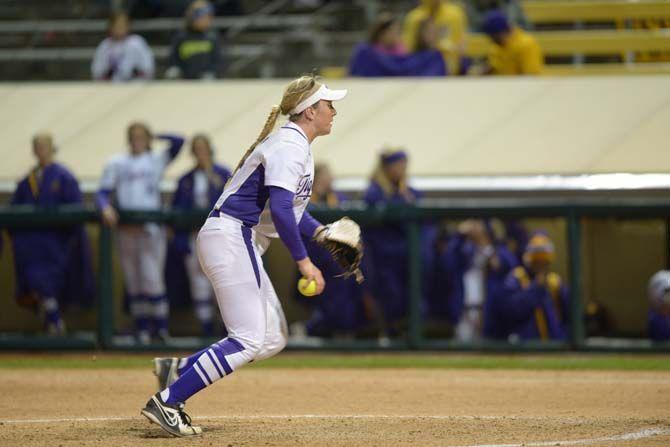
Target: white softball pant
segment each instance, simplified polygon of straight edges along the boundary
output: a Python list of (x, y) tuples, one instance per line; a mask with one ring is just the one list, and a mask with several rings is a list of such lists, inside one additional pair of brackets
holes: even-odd
[(164, 228), (156, 224), (148, 224), (133, 226), (120, 226), (117, 233), (119, 256), (124, 278), (124, 285), (129, 295), (139, 295), (156, 296), (165, 294), (165, 287), (163, 273), (166, 251), (166, 236)]
[(233, 370), (252, 360), (261, 360), (275, 355), (286, 346), (288, 331), (281, 304), (264, 268), (261, 257), (270, 243), (269, 239), (231, 218), (223, 217), (209, 217), (198, 234), (197, 245), (197, 253), (203, 270), (211, 282), (229, 338), (233, 338), (241, 343), (245, 349), (227, 358)]
[(199, 321), (204, 322), (211, 321), (213, 317), (213, 290), (209, 279), (202, 269), (197, 254), (196, 239), (197, 233), (193, 233), (189, 238), (189, 245), (191, 249), (191, 253), (185, 256), (184, 263), (189, 280), (191, 295), (194, 302), (196, 315)]
[(228, 335), (242, 344), (244, 350), (226, 357), (233, 370), (252, 360), (261, 360), (273, 356), (285, 347), (288, 335), (286, 320), (279, 300), (263, 266), (261, 256), (269, 245), (269, 239), (250, 228), (242, 226), (240, 222), (228, 217), (212, 217), (207, 219), (200, 231), (197, 240), (197, 253), (203, 270), (211, 282)]

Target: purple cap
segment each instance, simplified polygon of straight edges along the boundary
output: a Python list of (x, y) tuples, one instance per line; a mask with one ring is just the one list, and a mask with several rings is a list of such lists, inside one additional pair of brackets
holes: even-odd
[(510, 25), (504, 12), (497, 10), (493, 10), (488, 12), (487, 12), (483, 20), (482, 28), (483, 32), (490, 36), (506, 32), (510, 30)]

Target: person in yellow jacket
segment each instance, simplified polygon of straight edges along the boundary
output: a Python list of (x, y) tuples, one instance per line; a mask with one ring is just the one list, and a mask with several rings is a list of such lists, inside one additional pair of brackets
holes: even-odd
[(408, 51), (412, 52), (416, 51), (419, 43), (419, 31), (421, 27), (427, 20), (431, 19), (439, 35), (439, 47), (448, 63), (449, 74), (459, 74), (460, 58), (464, 50), (467, 25), (467, 17), (463, 8), (459, 5), (447, 0), (421, 0), (419, 5), (408, 13), (405, 19), (403, 29), (403, 40)]
[(484, 74), (509, 75), (538, 75), (542, 73), (544, 66), (544, 55), (538, 42), (531, 34), (515, 26), (511, 26), (504, 13), (497, 10), (486, 14), (483, 24), (483, 30), (494, 43), (489, 53), (486, 67), (482, 70)]

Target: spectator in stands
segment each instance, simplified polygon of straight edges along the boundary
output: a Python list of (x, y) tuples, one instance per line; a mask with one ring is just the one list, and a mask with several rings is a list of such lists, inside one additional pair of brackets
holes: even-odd
[[(364, 269), (367, 279), (364, 285), (371, 292), (382, 314), (389, 335), (398, 334), (402, 320), (406, 317), (408, 308), (408, 246), (404, 225), (395, 223), (365, 228), (364, 235), (366, 251), (364, 258)], [(380, 155), (378, 165), (372, 175), (370, 184), (364, 195), (364, 200), (369, 207), (383, 207), (389, 205), (410, 205), (416, 203), (420, 193), (407, 184), (407, 172), (408, 158), (404, 148), (387, 148)]]
[(569, 312), (568, 297), (568, 290), (559, 275), (551, 270), (555, 252), (553, 242), (545, 233), (537, 232), (530, 239), (524, 254), (524, 263), (508, 274), (502, 288), (496, 295), (492, 309), (500, 318), (502, 327), (512, 340), (540, 339), (545, 340), (560, 340), (566, 337)]
[[(10, 235), (12, 239), (17, 283), (17, 297), (20, 304), (43, 313), (45, 330), (52, 335), (61, 335), (65, 333), (65, 326), (60, 312), (64, 306), (74, 301), (84, 304), (90, 304), (93, 298), (94, 288), (90, 257), (90, 249), (83, 225), (55, 229), (11, 230)], [(11, 200), (11, 205), (31, 205), (41, 208), (48, 208), (68, 204), (82, 204), (82, 198), (77, 179), (66, 167), (54, 161), (56, 150), (52, 135), (48, 133), (37, 133), (32, 140), (33, 152), (37, 160), (37, 164), (24, 179), (19, 182)]]
[(467, 30), (467, 17), (462, 7), (454, 2), (446, 0), (421, 0), (419, 5), (408, 13), (405, 19), (403, 30), (403, 39), (408, 50), (412, 52), (417, 50), (419, 42), (418, 36), (421, 34), (417, 31), (427, 19), (431, 19), (437, 31), (439, 47), (448, 63), (450, 73), (455, 74), (460, 73), (460, 65), (465, 43), (465, 34)]
[(459, 341), (470, 342), (480, 340), (482, 336), (494, 337), (501, 331), (492, 315), (491, 300), (509, 271), (517, 265), (515, 257), (495, 235), (490, 221), (471, 219), (463, 222), (458, 226), (457, 233), (450, 239), (444, 257), (440, 260), (449, 276), (448, 302), (449, 312), (449, 319), (455, 329), (455, 336)]
[[(313, 306), (311, 317), (306, 323), (298, 322), (291, 324), (291, 335), (298, 338), (303, 335), (316, 336), (328, 336), (353, 337), (364, 321), (364, 314), (362, 296), (362, 289), (353, 277), (345, 279), (337, 276), (342, 274), (342, 270), (329, 253), (321, 246), (315, 243), (311, 238), (303, 236), (303, 241), (307, 250), (308, 255), (312, 261), (322, 272), (326, 281), (326, 286), (322, 294), (316, 297), (306, 299), (297, 293), (296, 298), (300, 301), (304, 301)], [(333, 177), (328, 166), (324, 164), (316, 164), (314, 171), (314, 179), (309, 209), (318, 209), (337, 208), (347, 201), (347, 197), (333, 189)]]
[(108, 31), (110, 35), (97, 46), (91, 68), (93, 79), (120, 82), (151, 79), (154, 77), (154, 57), (151, 49), (143, 38), (136, 34), (129, 34), (129, 17), (124, 13), (115, 13), (110, 17)]
[[(176, 230), (168, 251), (166, 266), (166, 280), (168, 293), (176, 295), (175, 300), (190, 294), (195, 310), (195, 314), (201, 325), (203, 336), (214, 336), (213, 320), (215, 309), (212, 286), (201, 268), (195, 250), (195, 240), (198, 233), (181, 230)], [(214, 149), (208, 136), (204, 134), (197, 134), (191, 140), (191, 152), (195, 160), (195, 167), (180, 178), (172, 202), (172, 208), (180, 210), (212, 210), (231, 174), (230, 169), (214, 162)], [(188, 289), (182, 287), (184, 282), (178, 280), (185, 277), (188, 282)]]
[[(140, 122), (133, 122), (127, 128), (128, 153), (115, 155), (105, 166), (96, 200), (104, 224), (116, 228), (119, 218), (117, 209), (132, 211), (156, 211), (162, 208), (160, 184), (165, 169), (179, 153), (184, 141), (180, 136), (163, 134), (156, 138), (169, 141), (169, 148), (158, 153), (152, 150), (153, 135), (148, 126)], [(152, 333), (162, 342), (169, 338), (168, 329), (169, 305), (167, 300), (163, 275), (166, 246), (166, 235), (163, 227), (157, 223), (131, 224), (122, 223), (117, 230), (119, 254), (131, 314), (135, 320), (137, 341), (141, 344), (149, 344)], [(115, 194), (115, 205), (111, 200)]]
[(358, 44), (354, 50), (350, 63), (349, 71), (352, 76), (371, 77), (402, 76), (444, 76), (446, 72), (446, 67), (440, 52), (432, 48), (422, 48), (409, 55), (401, 38), (400, 26), (395, 17), (387, 13), (382, 13), (371, 28), (367, 42)]
[(652, 340), (661, 342), (670, 340), (670, 270), (661, 270), (654, 274), (650, 280), (648, 286), (648, 295), (650, 307), (648, 318), (648, 332), (649, 336)]
[(515, 26), (510, 25), (504, 13), (497, 10), (486, 13), (483, 24), (483, 30), (495, 44), (489, 54), (487, 63), (483, 66), (473, 68), (471, 74), (514, 75), (537, 75), (542, 73), (544, 65), (544, 56), (537, 40), (530, 34)]
[(177, 34), (173, 40), (171, 47), (169, 66), (165, 74), (166, 78), (199, 79), (213, 79), (219, 77), (221, 72), (222, 58), (218, 33), (212, 27), (214, 15), (214, 10), (211, 4), (204, 0), (195, 0), (188, 8), (186, 12), (186, 28)]
[(484, 18), (487, 12), (494, 10), (500, 10), (504, 12), (511, 23), (524, 29), (532, 29), (525, 15), (521, 4), (519, 0), (472, 0), (464, 2), (465, 7), (471, 32), (479, 33), (484, 32), (483, 27)]

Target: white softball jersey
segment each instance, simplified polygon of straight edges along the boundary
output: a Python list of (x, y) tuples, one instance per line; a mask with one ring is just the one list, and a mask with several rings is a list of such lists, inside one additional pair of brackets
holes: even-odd
[(289, 122), (271, 134), (259, 144), (232, 178), (215, 205), (214, 209), (224, 215), (237, 220), (264, 236), (274, 238), (278, 237), (269, 210), (269, 186), (281, 187), (294, 193), (293, 210), (296, 222), (299, 223), (310, 199), (314, 174), (314, 164), (308, 139), (303, 130), (296, 124)]
[(123, 210), (159, 210), (162, 206), (160, 190), (160, 182), (164, 172), (171, 159), (169, 151), (147, 151), (139, 155), (133, 155), (129, 153), (118, 154), (110, 159), (104, 169), (101, 181), (101, 190), (115, 191), (117, 206)]

